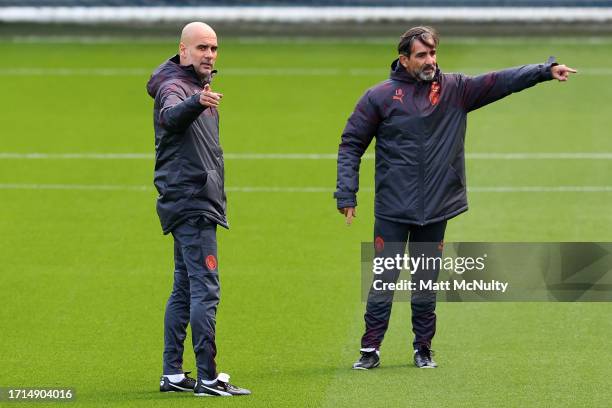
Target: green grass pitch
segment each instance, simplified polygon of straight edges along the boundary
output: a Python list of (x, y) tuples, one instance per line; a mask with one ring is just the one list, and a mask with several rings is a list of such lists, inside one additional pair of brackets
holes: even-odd
[[(361, 192), (356, 222), (349, 229), (336, 211), (331, 192), (335, 186), (335, 159), (226, 159), (230, 231), (219, 231), (219, 255), (222, 296), (218, 317), (219, 369), (231, 374), (234, 382), (254, 390), (249, 398), (202, 401), (189, 395), (161, 395), (157, 390), (161, 367), (163, 311), (172, 280), (172, 239), (161, 234), (155, 210), (152, 158), (115, 159), (10, 157), (4, 153), (153, 153), (152, 101), (144, 90), (149, 73), (176, 50), (174, 41), (52, 42), (0, 41), (1, 124), (0, 151), (0, 298), (0, 387), (74, 387), (78, 391), (75, 406), (180, 407), (212, 406), (289, 407), (415, 406), (514, 407), (603, 407), (611, 404), (611, 303), (440, 303), (438, 331), (434, 344), (439, 370), (418, 370), (412, 366), (409, 304), (398, 302), (381, 352), (382, 368), (368, 373), (349, 370), (358, 353), (364, 305), (359, 300), (359, 242), (372, 239), (373, 193)], [(367, 42), (251, 40), (221, 39), (217, 76), (212, 88), (225, 94), (220, 110), (222, 144), (226, 153), (336, 153), (342, 128), (358, 97), (370, 86), (387, 78), (396, 40)], [(550, 54), (580, 71), (567, 83), (546, 83), (473, 113), (468, 123), (467, 153), (611, 153), (612, 42), (538, 39), (459, 41), (443, 37), (437, 60), (443, 70), (476, 73), (545, 60)], [(612, 160), (551, 158), (510, 160), (468, 159), (468, 177), (470, 187), (594, 187), (590, 192), (470, 192), (470, 211), (449, 222), (447, 241), (612, 241)], [(373, 185), (373, 160), (363, 160), (361, 186)], [(195, 368), (188, 341), (184, 368)], [(243, 187), (287, 188), (292, 190), (239, 191)]]

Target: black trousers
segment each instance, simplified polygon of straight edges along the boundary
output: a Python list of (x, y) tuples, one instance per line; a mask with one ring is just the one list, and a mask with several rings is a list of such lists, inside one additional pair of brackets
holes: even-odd
[[(414, 257), (440, 257), (442, 253), (443, 240), (446, 227), (446, 221), (439, 222), (423, 226), (399, 223), (376, 218), (374, 229), (374, 240), (377, 256), (392, 257), (399, 255), (403, 257), (406, 245), (408, 244), (409, 256)], [(365, 332), (361, 341), (361, 347), (365, 349), (371, 348), (379, 349), (388, 328), (393, 300), (393, 291), (378, 292), (370, 287), (365, 316)], [(411, 295), (412, 325), (414, 336), (413, 345), (415, 349), (422, 345), (430, 347), (436, 330), (436, 293), (432, 290), (412, 290)], [(433, 267), (424, 269), (416, 268), (412, 276), (412, 282), (417, 282), (421, 280), (430, 280), (437, 281), (439, 268)], [(401, 271), (394, 269), (380, 276), (385, 282), (396, 282)]]
[(187, 325), (191, 324), (192, 340), (196, 361), (198, 379), (213, 380), (217, 376), (215, 359), (217, 350), (215, 340), (216, 313), (220, 298), (220, 288), (217, 263), (216, 225), (203, 217), (196, 217), (188, 219), (172, 231), (174, 239), (174, 260), (175, 264), (173, 289), (167, 303), (164, 324), (163, 374), (183, 374), (183, 354)]

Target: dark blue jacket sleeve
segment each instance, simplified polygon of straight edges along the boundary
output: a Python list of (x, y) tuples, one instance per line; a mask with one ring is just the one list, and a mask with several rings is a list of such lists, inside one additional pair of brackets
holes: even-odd
[(173, 84), (161, 87), (158, 94), (160, 110), (159, 122), (162, 127), (171, 132), (181, 132), (187, 129), (191, 124), (207, 107), (200, 104), (199, 101), (200, 93), (188, 97), (180, 86)]
[(468, 112), (474, 110), (501, 99), (513, 93), (518, 92), (535, 85), (540, 82), (552, 80), (551, 67), (557, 64), (552, 56), (545, 64), (534, 64), (517, 67), (489, 73), (474, 77), (462, 76), (462, 85), (461, 89), (462, 105)]
[(337, 168), (337, 188), (334, 196), (337, 200), (337, 208), (355, 207), (357, 205), (356, 196), (359, 186), (359, 169), (362, 156), (371, 142), (377, 130), (380, 120), (377, 108), (372, 102), (370, 98), (370, 90), (362, 96), (348, 120), (341, 137), (341, 142), (339, 146)]

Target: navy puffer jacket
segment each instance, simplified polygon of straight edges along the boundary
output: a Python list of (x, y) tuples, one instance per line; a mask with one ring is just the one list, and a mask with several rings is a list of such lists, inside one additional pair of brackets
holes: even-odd
[(224, 166), (223, 153), (219, 141), (219, 117), (217, 109), (203, 106), (199, 102), (200, 94), (205, 84), (210, 83), (210, 78), (203, 80), (199, 78), (192, 66), (181, 66), (178, 55), (168, 60), (155, 70), (147, 85), (148, 94), (154, 99), (154, 120), (156, 157), (155, 166), (154, 183), (159, 195), (157, 201), (157, 210), (164, 234), (168, 233), (190, 216), (201, 215), (222, 226), (228, 228), (226, 216), (226, 197), (224, 189)]
[(338, 208), (355, 207), (359, 183), (359, 170), (361, 158), (372, 140), (376, 136), (375, 163), (375, 216), (382, 219), (404, 223), (424, 225), (451, 218), (467, 210), (464, 146), (467, 117), (469, 112), (541, 82), (552, 79), (551, 67), (556, 64), (551, 56), (547, 63), (521, 66), (474, 77), (458, 74), (444, 74), (438, 70), (432, 82), (418, 81), (408, 74), (397, 60), (393, 61), (389, 79), (369, 89), (358, 102), (344, 129), (338, 155), (336, 200)]

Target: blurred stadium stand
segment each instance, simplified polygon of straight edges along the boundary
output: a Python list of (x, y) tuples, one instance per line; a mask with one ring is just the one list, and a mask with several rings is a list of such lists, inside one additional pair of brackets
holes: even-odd
[(306, 6), (319, 7), (323, 6), (362, 7), (612, 7), (612, 0), (465, 0), (452, 1), (448, 0), (382, 0), (378, 1), (372, 0), (326, 0), (294, 1), (268, 0), (262, 1), (250, 0), (116, 0), (0, 0), (0, 7), (48, 7), (103, 6), (126, 7), (130, 6), (147, 7), (158, 7), (163, 6), (167, 7), (238, 6)]
[(47, 0), (0, 0), (0, 35), (22, 34), (31, 32), (55, 34), (103, 33), (125, 35), (154, 35), (175, 34), (178, 27), (187, 21), (200, 20), (212, 23), (221, 34), (252, 35), (271, 35), (350, 36), (395, 35), (407, 26), (415, 24), (431, 24), (438, 27), (443, 24), (443, 33), (471, 35), (507, 35), (548, 34), (591, 35), (612, 34), (612, 0), (427, 0), (321, 0), (299, 1), (268, 0), (264, 1), (246, 0)]

